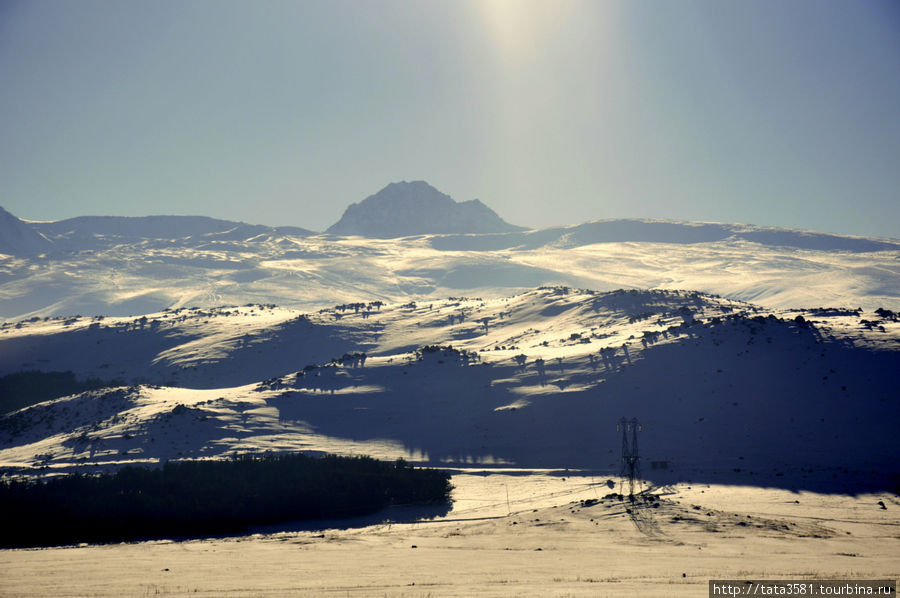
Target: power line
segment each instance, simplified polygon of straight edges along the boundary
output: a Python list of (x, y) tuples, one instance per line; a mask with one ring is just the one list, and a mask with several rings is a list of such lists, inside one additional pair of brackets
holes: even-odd
[(636, 418), (628, 419), (623, 417), (617, 425), (617, 431), (621, 432), (622, 446), (622, 456), (621, 471), (622, 485), (627, 479), (628, 487), (628, 496), (633, 499), (636, 485), (638, 486), (638, 494), (641, 490), (641, 484), (640, 459), (638, 445), (637, 432), (642, 431), (642, 427)]

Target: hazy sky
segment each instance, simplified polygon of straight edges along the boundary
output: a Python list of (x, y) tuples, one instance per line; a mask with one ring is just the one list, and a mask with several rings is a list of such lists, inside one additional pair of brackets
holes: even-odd
[(423, 179), (460, 201), (479, 198), (512, 223), (536, 227), (618, 217), (650, 217), (754, 223), (900, 238), (900, 3), (893, 0), (664, 1), (546, 0), (186, 1), (0, 1), (0, 205), (22, 218), (40, 220), (85, 215), (199, 214), (271, 225), (287, 224), (322, 230), (339, 218), (347, 204), (359, 201), (393, 181)]

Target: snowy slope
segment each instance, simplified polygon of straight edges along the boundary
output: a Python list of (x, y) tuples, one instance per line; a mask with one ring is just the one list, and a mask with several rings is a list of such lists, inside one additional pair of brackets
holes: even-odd
[(0, 374), (27, 368), (62, 370), (147, 384), (108, 391), (95, 391), (30, 407), (1, 418), (0, 461), (7, 468), (66, 470), (80, 465), (149, 462), (170, 458), (223, 456), (234, 451), (305, 450), (406, 458), (421, 463), (583, 468), (617, 473), (619, 442), (614, 426), (621, 416), (641, 418), (645, 463), (666, 461), (665, 468), (644, 471), (653, 480), (714, 478), (755, 485), (821, 484), (821, 474), (806, 479), (807, 469), (834, 471), (836, 485), (887, 484), (900, 455), (894, 440), (900, 405), (895, 373), (900, 370), (900, 325), (892, 314), (837, 310), (775, 311), (693, 292), (643, 291), (591, 292), (549, 287), (502, 299), (461, 298), (387, 305), (351, 304), (307, 314), (272, 306), (173, 311), (149, 315), (146, 321), (122, 318), (50, 320), (3, 326), (0, 336)]

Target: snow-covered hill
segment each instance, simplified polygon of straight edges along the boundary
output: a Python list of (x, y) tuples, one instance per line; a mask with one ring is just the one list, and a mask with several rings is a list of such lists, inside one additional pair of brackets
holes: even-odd
[(272, 306), (167, 311), (141, 319), (73, 318), (4, 325), (0, 334), (0, 375), (24, 369), (61, 370), (143, 384), (86, 393), (33, 406), (0, 418), (0, 462), (7, 470), (60, 471), (76, 467), (228, 455), (234, 451), (299, 450), (362, 454), (433, 464), (488, 464), (516, 467), (567, 467), (618, 472), (619, 439), (614, 426), (623, 415), (643, 421), (644, 473), (651, 479), (700, 479), (711, 476), (747, 484), (807, 486), (827, 469), (837, 485), (888, 484), (900, 456), (894, 437), (900, 409), (896, 372), (900, 370), (900, 324), (893, 313), (838, 310), (775, 311), (699, 293), (656, 291), (595, 292), (549, 287), (502, 299), (461, 298), (387, 305), (358, 302), (307, 314)]
[(451, 198), (423, 181), (401, 182), (390, 184), (377, 193), (358, 203), (350, 204), (339, 221), (327, 229), (328, 234), (348, 236), (356, 235), (374, 238), (392, 238), (435, 233), (502, 233), (526, 230), (504, 221), (492, 210), (477, 199), (458, 203)]

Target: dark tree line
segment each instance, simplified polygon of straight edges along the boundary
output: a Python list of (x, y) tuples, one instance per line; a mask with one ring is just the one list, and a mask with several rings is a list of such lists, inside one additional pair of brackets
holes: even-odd
[(153, 538), (201, 536), (244, 532), (249, 526), (307, 519), (340, 518), (371, 514), (391, 505), (447, 503), (452, 488), (449, 474), (441, 470), (412, 468), (403, 461), (389, 463), (366, 457), (315, 457), (296, 455), (239, 456), (230, 460), (169, 462), (157, 469), (128, 466), (112, 473), (98, 475), (74, 474), (43, 480), (9, 480), (0, 482), (0, 547), (48, 546), (85, 542), (111, 542)]
[(123, 382), (119, 380), (104, 381), (96, 378), (90, 378), (83, 380), (78, 380), (73, 372), (69, 371), (61, 372), (44, 372), (36, 370), (15, 373), (0, 377), (0, 413), (11, 412), (40, 402), (86, 391), (107, 387), (122, 386)]

